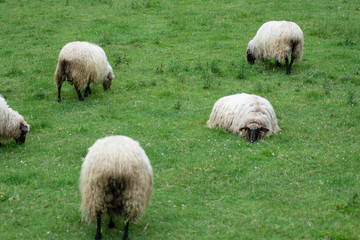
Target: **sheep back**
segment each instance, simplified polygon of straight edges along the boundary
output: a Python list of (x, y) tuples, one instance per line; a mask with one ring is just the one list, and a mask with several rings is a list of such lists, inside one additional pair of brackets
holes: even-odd
[(299, 61), (302, 56), (304, 41), (303, 33), (299, 26), (295, 22), (281, 21), (270, 21), (263, 24), (259, 29), (256, 34), (254, 38), (249, 42), (248, 47), (256, 59), (261, 60), (259, 61), (274, 59), (278, 60), (280, 62), (287, 58), (293, 56), (295, 61)]
[(55, 78), (55, 82), (58, 86), (60, 77), (66, 77), (68, 81), (72, 82), (79, 89), (83, 88), (88, 82), (96, 84), (106, 82), (110, 73), (111, 80), (114, 76), (113, 71), (108, 61), (105, 53), (102, 48), (97, 45), (92, 43), (86, 42), (74, 41), (66, 44), (61, 50), (59, 54), (56, 70), (54, 74)]
[(150, 200), (152, 190), (153, 178), (152, 168), (149, 160), (144, 151), (140, 146), (138, 142), (126, 136), (110, 136), (98, 140), (90, 147), (82, 165), (80, 176), (80, 188), (82, 199), (81, 207), (83, 215), (89, 222), (95, 221), (97, 212), (106, 213), (112, 209), (107, 202), (107, 191), (109, 190), (111, 182), (114, 182), (121, 186), (122, 205), (122, 209), (120, 214), (124, 216), (126, 221), (131, 220), (137, 220), (144, 211)]
[(245, 93), (237, 94), (223, 97), (216, 101), (214, 105), (208, 121), (206, 125), (210, 128), (220, 127), (220, 128), (238, 135), (244, 137), (244, 132), (240, 131), (241, 128), (246, 127), (252, 128), (252, 125), (257, 125), (257, 127), (266, 127), (269, 131), (265, 133), (263, 137), (267, 137), (272, 133), (277, 134), (280, 130), (277, 123), (277, 119), (273, 108), (269, 101), (259, 96)]

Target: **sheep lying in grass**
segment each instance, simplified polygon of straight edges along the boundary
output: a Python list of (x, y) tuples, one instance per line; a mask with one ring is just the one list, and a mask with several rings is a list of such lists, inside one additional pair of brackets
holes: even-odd
[[(8, 107), (6, 100), (0, 95), (0, 140), (6, 140), (15, 139), (16, 143), (19, 144), (23, 144), (25, 141), (27, 132), (29, 131), (29, 127), (30, 127), (24, 120), (23, 116), (22, 116), (16, 111)], [(1, 147), (1, 142), (0, 145)]]
[(60, 94), (62, 85), (66, 80), (73, 84), (78, 95), (80, 101), (84, 100), (79, 90), (86, 86), (84, 97), (86, 97), (91, 94), (90, 83), (98, 84), (99, 83), (103, 83), (104, 90), (110, 88), (112, 80), (114, 77), (113, 71), (102, 48), (94, 44), (87, 42), (71, 42), (65, 45), (60, 52), (56, 69), (54, 75), (58, 90), (58, 102), (60, 102), (61, 98)]
[(90, 147), (87, 155), (82, 165), (80, 176), (80, 188), (82, 199), (81, 207), (83, 214), (89, 222), (93, 222), (97, 219), (97, 230), (95, 239), (101, 239), (101, 213), (107, 213), (110, 217), (109, 228), (115, 227), (112, 217), (119, 216), (124, 216), (125, 226), (123, 240), (128, 239), (128, 232), (129, 222), (138, 219), (144, 211), (149, 202), (152, 191), (153, 177), (152, 167), (148, 158), (138, 142), (126, 136), (109, 136), (96, 141), (94, 145)]
[(267, 137), (273, 133), (276, 134), (281, 130), (278, 125), (276, 116), (273, 108), (269, 101), (259, 96), (242, 93), (223, 97), (216, 101), (210, 115), (210, 119), (206, 122), (209, 128), (219, 127), (227, 131), (231, 132), (240, 136), (248, 138), (251, 143), (253, 143), (258, 139)]
[[(248, 44), (246, 53), (247, 55), (247, 59), (250, 64), (254, 64), (254, 61), (257, 59), (261, 61), (273, 59), (276, 59), (277, 63), (277, 66), (281, 66), (280, 61), (281, 63), (284, 59), (286, 63), (286, 73), (289, 74), (291, 73), (291, 67), (294, 61), (299, 61), (302, 56), (304, 41), (303, 33), (299, 26), (295, 22), (279, 21), (271, 21), (263, 24), (257, 32), (255, 36)], [(289, 64), (290, 55), (291, 56), (291, 60)]]

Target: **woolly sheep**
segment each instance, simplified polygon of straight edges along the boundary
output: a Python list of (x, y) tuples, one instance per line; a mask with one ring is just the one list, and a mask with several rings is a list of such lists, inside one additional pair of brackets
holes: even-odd
[[(15, 139), (16, 143), (19, 144), (23, 144), (25, 141), (27, 132), (28, 132), (30, 127), (24, 120), (23, 116), (22, 116), (16, 111), (8, 107), (6, 100), (0, 95), (0, 140), (6, 140)], [(1, 142), (0, 145), (1, 147)]]
[(84, 99), (79, 90), (86, 86), (84, 93), (84, 97), (86, 97), (92, 93), (90, 87), (89, 88), (90, 83), (98, 84), (99, 83), (103, 83), (104, 90), (110, 88), (112, 80), (115, 77), (112, 69), (102, 48), (97, 45), (87, 42), (81, 42), (77, 41), (75, 42), (71, 42), (65, 45), (60, 52), (56, 69), (54, 76), (58, 91), (58, 97), (57, 101), (60, 102), (61, 98), (60, 93), (63, 82), (67, 80), (74, 85), (79, 100), (83, 101)]
[[(281, 63), (284, 59), (286, 63), (286, 73), (289, 74), (291, 73), (291, 67), (294, 61), (294, 60), (299, 61), (302, 56), (304, 41), (303, 33), (299, 26), (295, 22), (281, 21), (270, 21), (263, 24), (257, 32), (255, 36), (248, 44), (246, 53), (247, 55), (247, 59), (250, 64), (254, 64), (254, 61), (257, 59), (261, 61), (273, 59), (276, 59), (277, 63), (277, 66), (281, 66), (280, 61)], [(290, 55), (291, 56), (291, 60), (289, 64)]]
[(223, 97), (216, 101), (210, 114), (210, 118), (207, 122), (207, 126), (210, 128), (219, 127), (227, 131), (231, 132), (240, 136), (248, 138), (251, 143), (253, 143), (258, 139), (267, 137), (273, 133), (276, 134), (281, 130), (278, 125), (276, 116), (273, 108), (269, 101), (259, 96), (245, 93), (237, 94)]
[(124, 216), (125, 226), (123, 240), (128, 239), (128, 229), (130, 221), (139, 219), (149, 202), (152, 191), (153, 175), (151, 164), (146, 154), (137, 141), (125, 136), (110, 136), (98, 140), (90, 147), (82, 165), (80, 176), (80, 188), (82, 200), (81, 207), (83, 215), (89, 222), (95, 222), (97, 219), (97, 229), (95, 239), (101, 239), (101, 213), (107, 213), (110, 217), (109, 228), (115, 227), (113, 217), (120, 216)]

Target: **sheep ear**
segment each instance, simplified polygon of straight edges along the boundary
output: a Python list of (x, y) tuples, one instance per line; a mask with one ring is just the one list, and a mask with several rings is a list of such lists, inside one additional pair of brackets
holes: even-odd
[(28, 132), (28, 127), (22, 124), (20, 126), (20, 130), (26, 132)]
[(259, 129), (264, 132), (268, 132), (270, 130), (268, 129), (263, 127)]
[(107, 78), (110, 80), (114, 78), (115, 77), (114, 74), (113, 74), (110, 72), (109, 71)]

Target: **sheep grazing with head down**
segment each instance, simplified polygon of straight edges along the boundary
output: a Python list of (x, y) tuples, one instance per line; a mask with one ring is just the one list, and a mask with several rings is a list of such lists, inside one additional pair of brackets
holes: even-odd
[[(248, 44), (246, 53), (247, 55), (247, 59), (250, 64), (254, 64), (254, 61), (257, 59), (261, 61), (267, 60), (276, 59), (277, 63), (277, 66), (281, 66), (281, 62), (285, 60), (286, 64), (286, 73), (289, 74), (291, 73), (291, 67), (294, 61), (299, 61), (302, 56), (304, 41), (303, 33), (299, 26), (295, 22), (281, 21), (270, 21), (265, 23), (260, 27), (255, 36)], [(289, 60), (290, 56), (291, 58), (290, 63)]]
[(25, 121), (23, 117), (16, 111), (8, 107), (6, 100), (0, 95), (0, 140), (6, 140), (15, 139), (16, 143), (19, 144), (23, 144), (25, 141), (27, 132), (28, 132), (30, 127)]
[(253, 144), (258, 139), (267, 137), (273, 133), (276, 134), (281, 130), (278, 125), (276, 116), (273, 108), (269, 101), (259, 96), (243, 93), (237, 94), (223, 97), (216, 101), (210, 115), (210, 119), (206, 122), (209, 128), (220, 127), (220, 128), (246, 138)]
[(58, 97), (57, 101), (60, 102), (61, 98), (60, 94), (62, 85), (64, 81), (68, 81), (73, 84), (78, 95), (78, 100), (83, 101), (84, 99), (81, 94), (80, 89), (86, 86), (84, 96), (85, 97), (92, 93), (90, 87), (90, 83), (96, 84), (103, 83), (104, 90), (110, 88), (112, 80), (114, 77), (113, 71), (102, 48), (97, 45), (87, 42), (81, 42), (77, 41), (75, 42), (71, 42), (65, 45), (60, 52), (56, 69), (54, 74), (55, 80), (58, 90)]
[(101, 239), (101, 217), (102, 213), (107, 213), (110, 217), (109, 228), (115, 227), (113, 217), (120, 216), (124, 216), (125, 226), (123, 240), (128, 239), (128, 234), (129, 222), (139, 219), (149, 202), (152, 193), (153, 175), (151, 164), (147, 156), (137, 141), (125, 136), (110, 136), (98, 140), (89, 149), (88, 153), (83, 162), (80, 177), (80, 188), (82, 200), (81, 207), (83, 215), (89, 222), (93, 222), (97, 221), (97, 229), (95, 239)]

